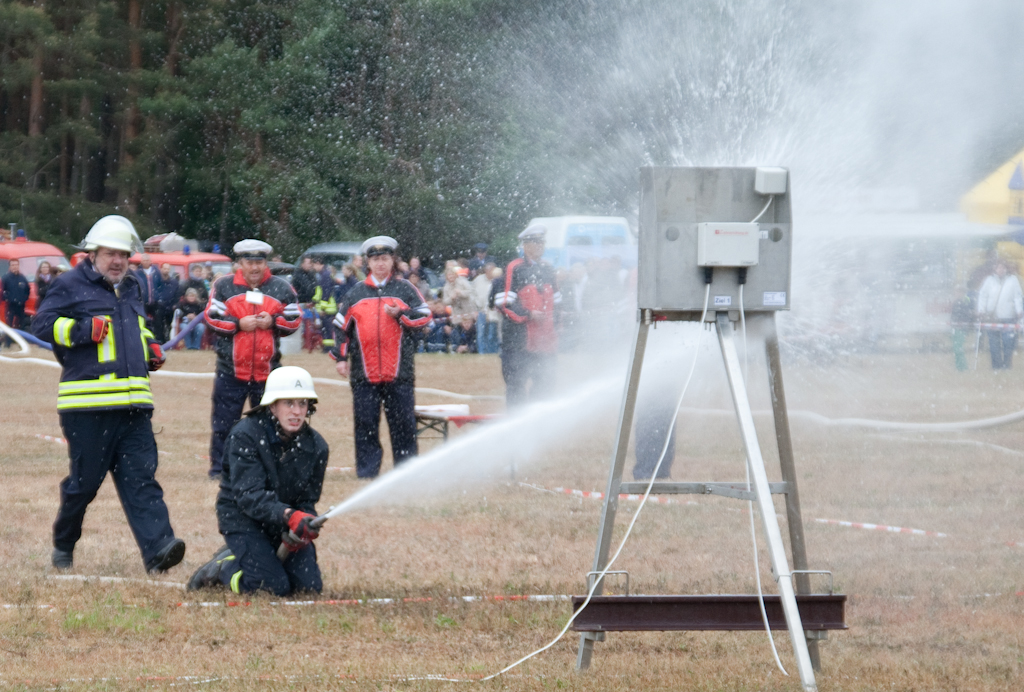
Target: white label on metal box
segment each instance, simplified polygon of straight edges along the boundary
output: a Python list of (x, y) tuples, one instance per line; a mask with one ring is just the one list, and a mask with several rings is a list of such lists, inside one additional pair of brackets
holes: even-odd
[(725, 306), (731, 306), (731, 296), (725, 295), (716, 295), (714, 298), (714, 306), (718, 307)]
[(251, 304), (258, 305), (263, 305), (264, 298), (264, 294), (259, 291), (246, 291), (246, 302)]
[(764, 292), (763, 297), (763, 306), (786, 306), (786, 292), (782, 291), (783, 292)]

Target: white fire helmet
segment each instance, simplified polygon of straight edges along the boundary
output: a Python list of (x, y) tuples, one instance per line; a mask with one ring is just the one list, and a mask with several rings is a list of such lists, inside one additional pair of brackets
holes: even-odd
[(267, 406), (281, 399), (306, 399), (315, 402), (318, 398), (315, 392), (312, 377), (305, 369), (295, 366), (282, 366), (272, 371), (267, 379), (263, 396), (260, 402), (260, 406)]
[(102, 218), (93, 225), (82, 242), (78, 247), (88, 252), (94, 251), (102, 247), (131, 253), (142, 252), (143, 246), (133, 225), (127, 218), (117, 215), (109, 215)]

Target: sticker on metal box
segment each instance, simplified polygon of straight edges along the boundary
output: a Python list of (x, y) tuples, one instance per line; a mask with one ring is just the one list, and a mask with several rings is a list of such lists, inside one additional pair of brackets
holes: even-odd
[(731, 306), (731, 296), (725, 295), (716, 295), (714, 298), (714, 306), (718, 307), (725, 306)]
[(783, 291), (781, 292), (764, 292), (763, 297), (763, 306), (785, 306), (787, 293)]

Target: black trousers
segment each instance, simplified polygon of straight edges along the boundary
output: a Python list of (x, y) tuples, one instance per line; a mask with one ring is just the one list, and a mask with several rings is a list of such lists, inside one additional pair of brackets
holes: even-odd
[(554, 389), (556, 357), (554, 354), (533, 353), (523, 350), (502, 350), (501, 355), (502, 373), (506, 386), (506, 403), (509, 408), (545, 398)]
[(158, 461), (157, 448), (151, 425), (152, 409), (133, 409), (93, 412), (68, 411), (60, 414), (61, 427), (68, 444), (70, 463), (69, 475), (60, 483), (60, 506), (53, 528), (53, 545), (61, 550), (72, 551), (81, 536), (83, 520), (88, 506), (95, 497), (107, 473), (111, 474), (124, 511), (148, 570), (155, 564), (157, 554), (174, 536), (161, 486), (155, 479)]
[(163, 306), (157, 303), (145, 305), (146, 312), (151, 319), (152, 330), (155, 338), (161, 345), (167, 341), (167, 333), (165, 330), (165, 318)]
[(209, 471), (209, 476), (216, 476), (222, 472), (222, 458), (225, 441), (231, 429), (241, 418), (246, 400), (248, 399), (251, 407), (257, 407), (265, 389), (265, 382), (246, 382), (238, 379), (231, 375), (225, 375), (218, 372), (215, 377), (212, 396), (211, 435), (209, 454), (211, 463)]
[(395, 466), (418, 453), (415, 416), (415, 396), (413, 383), (399, 382), (372, 384), (365, 382), (351, 382), (355, 430), (356, 471), (359, 478), (373, 478), (379, 474), (383, 453), (379, 430), (382, 405), (388, 423)]
[[(24, 304), (19, 305), (17, 304), (7, 303), (5, 316), (7, 325), (12, 328), (22, 330), (26, 330), (27, 322)], [(3, 337), (3, 345), (9, 347), (15, 342), (5, 333)]]
[(296, 592), (311, 592), (320, 593), (322, 589), (322, 577), (316, 558), (316, 551), (313, 543), (289, 555), (282, 563), (276, 554), (280, 539), (272, 540), (262, 533), (246, 532), (231, 532), (223, 535), (235, 558), (236, 570), (221, 570), (221, 579), (225, 586), (237, 593), (249, 593), (261, 590), (271, 592), (278, 596), (287, 596)]

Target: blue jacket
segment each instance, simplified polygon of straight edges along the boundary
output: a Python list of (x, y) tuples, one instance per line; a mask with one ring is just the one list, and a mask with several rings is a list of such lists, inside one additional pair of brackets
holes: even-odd
[(142, 297), (142, 301), (144, 305), (158, 304), (163, 284), (163, 280), (157, 265), (151, 265), (153, 284), (153, 294), (150, 295), (148, 278), (145, 269), (139, 268), (135, 273), (137, 279), (138, 279)]
[(23, 275), (19, 274), (7, 273), (2, 280), (2, 300), (13, 306), (23, 307), (28, 302), (30, 295), (30, 286), (28, 280)]
[[(32, 325), (35, 336), (54, 345), (54, 353), (63, 368), (58, 394), (58, 411), (88, 410), (93, 411), (133, 408), (152, 409), (153, 401), (149, 380), (149, 362), (152, 355), (151, 345), (157, 341), (146, 327), (146, 316), (137, 277), (129, 271), (116, 290), (94, 268), (88, 259), (83, 259), (73, 270), (61, 275), (54, 281), (40, 305)], [(106, 337), (99, 344), (92, 342), (92, 317), (103, 317), (110, 322)]]

